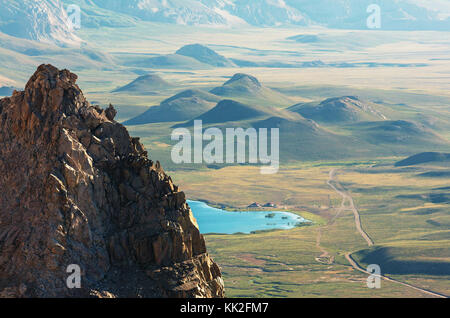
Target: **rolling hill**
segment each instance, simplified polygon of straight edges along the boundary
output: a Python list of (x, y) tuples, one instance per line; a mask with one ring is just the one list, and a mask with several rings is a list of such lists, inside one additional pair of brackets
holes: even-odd
[(140, 76), (130, 83), (122, 87), (113, 90), (113, 92), (118, 93), (131, 93), (140, 95), (144, 95), (153, 94), (157, 91), (165, 90), (172, 87), (173, 85), (167, 82), (158, 75), (154, 74), (150, 74), (146, 75)]
[(164, 55), (145, 58), (140, 57), (129, 59), (123, 63), (126, 65), (143, 68), (158, 69), (170, 69), (195, 70), (208, 69), (212, 68), (212, 66), (201, 62), (191, 57), (181, 55), (177, 54), (167, 54), (169, 55)]
[(182, 47), (173, 54), (171, 54), (149, 57), (136, 57), (128, 58), (124, 62), (125, 65), (146, 68), (174, 69), (193, 70), (208, 69), (214, 67), (237, 67), (232, 61), (203, 45), (197, 44), (191, 44)]
[(306, 118), (323, 123), (344, 123), (364, 121), (368, 121), (385, 120), (387, 117), (377, 110), (378, 105), (362, 101), (358, 98), (353, 96), (344, 96), (342, 97), (330, 98), (318, 103), (304, 103), (295, 105), (289, 108), (290, 111), (296, 112)]
[(173, 128), (184, 127), (192, 127), (194, 124), (194, 120), (201, 120), (204, 126), (212, 125), (217, 128), (221, 129), (225, 134), (225, 128), (238, 127), (248, 128), (252, 127), (256, 129), (263, 128), (267, 128), (269, 132), (273, 128), (279, 128), (280, 136), (280, 160), (285, 163), (292, 160), (310, 160), (347, 158), (352, 156), (353, 145), (357, 142), (357, 138), (339, 135), (322, 128), (316, 122), (301, 117), (300, 115), (281, 109), (266, 107), (258, 107), (250, 105), (246, 105), (236, 101), (230, 100), (223, 100), (217, 104), (217, 106), (205, 113), (185, 123), (175, 125)]
[(176, 54), (193, 58), (202, 63), (217, 67), (236, 67), (236, 65), (225, 57), (217, 53), (213, 50), (203, 45), (197, 44), (192, 44), (184, 46), (177, 51)]
[[(279, 128), (280, 138), (280, 157), (282, 162), (302, 160), (328, 160), (349, 158), (355, 156), (354, 149), (354, 145), (357, 139), (353, 137), (338, 135), (322, 128), (313, 121), (302, 118), (296, 120), (292, 120), (275, 116), (263, 120), (255, 121), (250, 124), (255, 128), (266, 128), (269, 130), (272, 128)], [(362, 155), (356, 152), (356, 156)]]
[(195, 90), (187, 90), (173, 96), (165, 100), (158, 106), (150, 107), (147, 111), (140, 115), (125, 122), (124, 125), (138, 125), (162, 122), (177, 122), (190, 120), (206, 112), (215, 106), (219, 99), (217, 96), (199, 90)]
[(360, 140), (362, 140), (371, 145), (370, 148), (377, 149), (376, 153), (379, 155), (385, 154), (402, 155), (410, 155), (422, 151), (450, 149), (449, 142), (441, 137), (432, 130), (423, 125), (414, 122), (403, 120), (385, 120), (387, 121), (367, 122), (362, 122), (353, 124), (346, 126), (352, 133), (356, 137)]
[(264, 116), (266, 113), (260, 109), (231, 100), (224, 100), (219, 102), (216, 106), (207, 112), (184, 124), (178, 126), (192, 126), (195, 119), (196, 120), (202, 120), (204, 124), (222, 124), (228, 122), (247, 120)]
[(413, 274), (442, 275), (450, 275), (450, 261), (442, 255), (448, 255), (447, 251), (444, 246), (429, 246), (425, 245), (418, 248), (413, 248), (406, 246), (392, 246), (379, 246), (368, 249), (360, 250), (352, 255), (361, 263), (365, 265), (372, 264), (380, 264), (386, 273), (391, 274)]
[(289, 112), (285, 110), (272, 107), (249, 105), (232, 100), (227, 99), (219, 102), (215, 107), (186, 123), (176, 125), (176, 127), (192, 126), (195, 120), (202, 120), (204, 124), (218, 124), (220, 125), (231, 122), (244, 122), (250, 120), (255, 120), (259, 118), (267, 118), (273, 116), (281, 116), (281, 118), (296, 120), (300, 118), (297, 114)]
[[(24, 81), (28, 73), (33, 72), (37, 65), (44, 63), (50, 63), (64, 67), (74, 69), (94, 69), (98, 71), (107, 70), (117, 66), (115, 60), (108, 52), (91, 46), (84, 41), (81, 47), (65, 45), (58, 46), (51, 43), (32, 40), (11, 36), (0, 32), (0, 74), (0, 86), (16, 86), (16, 84)], [(1, 81), (4, 76), (7, 77), (13, 81)]]
[(240, 101), (247, 104), (255, 104), (275, 106), (286, 106), (293, 102), (287, 97), (282, 94), (263, 85), (253, 76), (241, 73), (237, 73), (229, 80), (219, 87), (214, 88), (209, 92), (222, 97)]
[(417, 151), (450, 149), (450, 144), (433, 131), (415, 123), (401, 120), (395, 121), (388, 121), (362, 122), (350, 124), (345, 124), (339, 127), (338, 131), (323, 126), (310, 119), (303, 118), (292, 120), (286, 118), (272, 117), (251, 123), (253, 127), (264, 127), (269, 128), (276, 127), (280, 128), (280, 152), (286, 159), (295, 160), (321, 160), (355, 158), (369, 158), (397, 155), (408, 155)]
[[(321, 110), (317, 112), (312, 112), (315, 116), (308, 116), (312, 113), (298, 112), (297, 108), (283, 109), (263, 105), (247, 104), (233, 100), (223, 100), (210, 110), (185, 123), (175, 125), (174, 127), (192, 127), (195, 120), (202, 120), (204, 125), (213, 125), (221, 129), (232, 127), (280, 128), (280, 151), (286, 160), (314, 160), (375, 157), (397, 155), (408, 155), (412, 153), (429, 149), (450, 149), (449, 143), (433, 131), (425, 126), (414, 122), (402, 120), (386, 120), (378, 109), (372, 108), (379, 105), (367, 104), (354, 97), (348, 97), (331, 98), (316, 105), (302, 105), (301, 109)], [(230, 83), (243, 79), (247, 87), (258, 90), (261, 84), (253, 77), (237, 75)], [(340, 124), (330, 126), (319, 124), (315, 120), (329, 124)]]
[(417, 165), (427, 163), (450, 163), (450, 153), (430, 152), (424, 152), (409, 157), (394, 164), (398, 167)]

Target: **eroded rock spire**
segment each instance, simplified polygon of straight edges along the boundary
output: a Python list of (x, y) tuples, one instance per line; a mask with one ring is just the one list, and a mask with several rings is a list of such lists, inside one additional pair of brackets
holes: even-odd
[[(147, 153), (138, 138), (131, 138), (125, 127), (114, 121), (116, 112), (111, 105), (105, 110), (89, 104), (76, 84), (77, 76), (66, 70), (61, 71), (50, 65), (41, 65), (30, 79), (24, 90), (0, 101), (0, 297), (60, 297), (83, 296), (108, 297), (223, 297), (223, 283), (219, 268), (207, 254), (205, 243), (183, 193), (172, 182), (159, 165), (148, 159)], [(66, 282), (68, 274), (65, 269), (73, 263), (81, 268), (81, 289), (68, 289)]]

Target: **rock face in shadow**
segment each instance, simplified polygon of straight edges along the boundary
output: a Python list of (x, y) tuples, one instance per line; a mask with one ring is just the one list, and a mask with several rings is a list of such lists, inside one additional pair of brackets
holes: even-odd
[[(22, 91), (0, 101), (0, 297), (224, 297), (224, 288), (219, 267), (209, 256), (195, 219), (185, 200), (185, 196), (165, 173), (159, 164), (148, 159), (147, 153), (138, 138), (131, 138), (125, 127), (114, 121), (115, 111), (112, 106), (105, 110), (89, 104), (76, 84), (77, 76), (66, 70), (61, 71), (50, 65), (41, 65)], [(67, 284), (67, 266), (77, 264), (81, 270), (81, 289), (68, 289)]]

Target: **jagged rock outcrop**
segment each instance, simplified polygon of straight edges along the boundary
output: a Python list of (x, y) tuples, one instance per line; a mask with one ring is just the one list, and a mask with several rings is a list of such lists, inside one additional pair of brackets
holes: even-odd
[[(77, 296), (112, 297), (222, 297), (224, 293), (220, 269), (207, 254), (205, 243), (190, 209), (185, 200), (185, 196), (165, 173), (158, 162), (151, 161), (139, 139), (130, 137), (125, 127), (113, 120), (116, 112), (112, 106), (105, 110), (89, 104), (76, 84), (77, 76), (66, 70), (61, 71), (50, 65), (41, 65), (22, 91), (0, 100), (0, 297), (66, 297)], [(69, 264), (78, 264), (81, 270), (81, 289), (69, 289), (65, 283), (69, 275), (66, 271)]]

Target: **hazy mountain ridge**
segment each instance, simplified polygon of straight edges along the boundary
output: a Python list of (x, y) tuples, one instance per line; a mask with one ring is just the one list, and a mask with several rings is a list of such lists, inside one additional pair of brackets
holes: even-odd
[(110, 10), (127, 14), (148, 21), (171, 23), (191, 25), (208, 24), (217, 24), (222, 25), (232, 23), (236, 20), (232, 16), (230, 22), (230, 17), (226, 12), (222, 12), (215, 6), (209, 6), (205, 5), (204, 1), (188, 0), (91, 0), (92, 3), (99, 7)]
[(21, 1), (13, 0), (0, 0), (0, 6), (3, 10), (0, 10), (0, 32), (16, 37), (44, 42), (55, 43), (59, 45), (80, 45), (81, 39), (74, 34), (69, 23), (69, 18), (60, 0), (25, 0)]
[(248, 24), (259, 26), (274, 26), (284, 24), (307, 25), (310, 21), (298, 10), (288, 5), (284, 1), (262, 0), (161, 0), (90, 0), (91, 4), (100, 8), (122, 13), (147, 21), (171, 23), (186, 25), (219, 25), (236, 26)]
[(286, 2), (281, 0), (277, 1), (269, 0), (238, 0), (226, 8), (233, 14), (241, 18), (251, 25), (260, 26), (276, 26), (286, 24), (290, 24), (307, 26), (312, 23), (309, 18), (304, 15), (300, 10), (286, 4)]
[(379, 6), (381, 11), (381, 28), (393, 30), (426, 30), (431, 29), (438, 30), (450, 30), (450, 21), (447, 16), (450, 12), (450, 6), (446, 3), (433, 1), (433, 5), (428, 4), (420, 0), (400, 0), (396, 1), (386, 0), (318, 0), (314, 1), (302, 0), (285, 0), (289, 5), (300, 10), (316, 23), (332, 28), (345, 29), (367, 29), (366, 21), (370, 14), (366, 11), (370, 4), (375, 4)]
[(367, 9), (370, 4), (377, 4), (381, 7), (382, 29), (405, 30), (411, 29), (424, 30), (430, 29), (439, 30), (450, 30), (450, 5), (444, 1), (438, 1), (431, 3), (421, 0), (402, 0), (398, 1), (382, 0), (319, 0), (315, 1), (301, 0), (161, 0), (90, 0), (91, 6), (117, 12), (148, 21), (193, 25), (223, 25), (232, 26), (246, 24), (257, 26), (301, 25), (305, 26), (312, 25), (321, 25), (332, 28), (367, 29), (366, 21), (369, 15)]
[[(0, 0), (0, 32), (13, 36), (37, 41), (55, 43), (62, 46), (80, 45), (82, 41), (75, 33), (71, 26), (67, 12), (68, 6), (73, 4), (81, 6), (81, 27), (96, 28), (100, 26), (115, 27), (133, 26), (138, 20), (185, 25), (211, 25), (232, 27), (246, 24), (261, 27), (298, 25), (303, 26), (318, 25), (330, 28), (347, 29), (367, 29), (366, 21), (370, 14), (366, 10), (373, 0), (320, 0), (316, 1), (296, 0), (139, 0), (26, 0), (22, 1), (12, 0)], [(432, 4), (421, 0), (405, 0), (395, 1), (379, 0), (375, 2), (381, 7), (382, 30), (450, 30), (450, 5), (442, 0)], [(315, 41), (315, 39), (304, 39), (304, 41)]]

